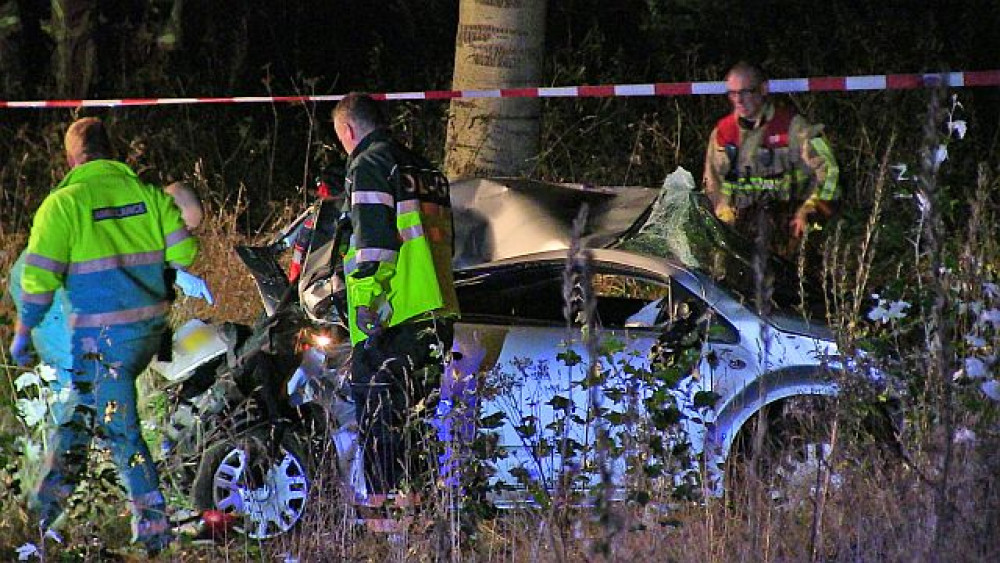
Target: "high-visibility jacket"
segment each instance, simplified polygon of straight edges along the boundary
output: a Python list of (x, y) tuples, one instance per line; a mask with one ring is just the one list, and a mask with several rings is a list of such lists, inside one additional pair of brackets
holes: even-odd
[(29, 328), (38, 324), (51, 304), (56, 290), (64, 286), (70, 306), (70, 326), (76, 328), (94, 328), (128, 324), (161, 317), (168, 307), (164, 270), (169, 265), (185, 267), (193, 263), (198, 250), (197, 240), (186, 230), (180, 211), (166, 193), (141, 181), (127, 165), (113, 160), (94, 160), (74, 167), (44, 200), (35, 215), (29, 239), (22, 282), (24, 305), (20, 320)]
[(738, 207), (742, 207), (759, 198), (769, 198), (783, 201), (834, 200), (839, 197), (839, 169), (830, 147), (822, 135), (823, 125), (812, 125), (790, 108), (766, 104), (759, 122), (747, 123), (732, 113), (719, 120), (710, 137), (705, 160), (705, 191), (714, 199), (720, 195), (729, 198)]
[(426, 160), (392, 139), (386, 130), (376, 130), (365, 137), (352, 153), (347, 164), (345, 181), (349, 196), (353, 231), (344, 264), (349, 308), (349, 320), (352, 345), (368, 338), (357, 326), (356, 309), (361, 306), (373, 307), (378, 302), (387, 302), (391, 308), (388, 326), (427, 318), (432, 314), (457, 317), (459, 310), (452, 275), (453, 233), (449, 183), (446, 178)]

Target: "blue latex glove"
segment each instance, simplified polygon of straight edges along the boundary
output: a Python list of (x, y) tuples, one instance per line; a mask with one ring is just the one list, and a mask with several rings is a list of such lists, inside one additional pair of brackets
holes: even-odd
[(189, 273), (181, 269), (177, 269), (175, 284), (179, 287), (184, 294), (190, 297), (201, 298), (208, 302), (210, 305), (214, 305), (214, 299), (204, 279)]
[(27, 366), (31, 363), (32, 359), (30, 352), (32, 346), (31, 341), (30, 333), (25, 333), (17, 332), (14, 337), (10, 345), (9, 352), (14, 361), (20, 366)]

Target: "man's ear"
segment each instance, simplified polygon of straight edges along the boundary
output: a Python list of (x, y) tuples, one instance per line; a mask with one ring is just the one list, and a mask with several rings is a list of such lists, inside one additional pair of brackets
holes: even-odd
[(767, 96), (769, 93), (769, 82), (765, 79), (760, 85), (760, 91), (762, 96)]

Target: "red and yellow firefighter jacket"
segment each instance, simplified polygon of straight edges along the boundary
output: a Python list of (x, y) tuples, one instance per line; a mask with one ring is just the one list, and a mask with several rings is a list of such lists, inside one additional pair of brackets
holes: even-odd
[(739, 209), (761, 199), (800, 202), (810, 205), (818, 201), (832, 201), (839, 198), (840, 191), (838, 185), (839, 170), (831, 149), (822, 135), (823, 125), (811, 125), (791, 108), (778, 106), (768, 103), (764, 108), (760, 120), (755, 123), (747, 123), (731, 113), (719, 121), (710, 136), (705, 159), (704, 185), (706, 193), (717, 207), (720, 201)]

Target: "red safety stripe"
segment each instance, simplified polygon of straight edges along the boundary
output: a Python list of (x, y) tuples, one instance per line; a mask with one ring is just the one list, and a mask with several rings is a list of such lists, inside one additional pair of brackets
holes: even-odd
[[(372, 94), (373, 98), (380, 100), (444, 100), (462, 98), (530, 98), (553, 97), (604, 97), (713, 95), (725, 93), (724, 82), (678, 82), (640, 84), (510, 88), (502, 89), (437, 90)], [(912, 89), (944, 83), (951, 87), (969, 87), (1000, 86), (1000, 70), (973, 71), (919, 74), (900, 74), (784, 79), (770, 81), (773, 91), (790, 92), (808, 92)], [(211, 104), (269, 103), (314, 103), (339, 101), (344, 95), (295, 96), (202, 97), (188, 98), (143, 98), (80, 100), (76, 99), (25, 101), (0, 100), (0, 108), (60, 108)]]

